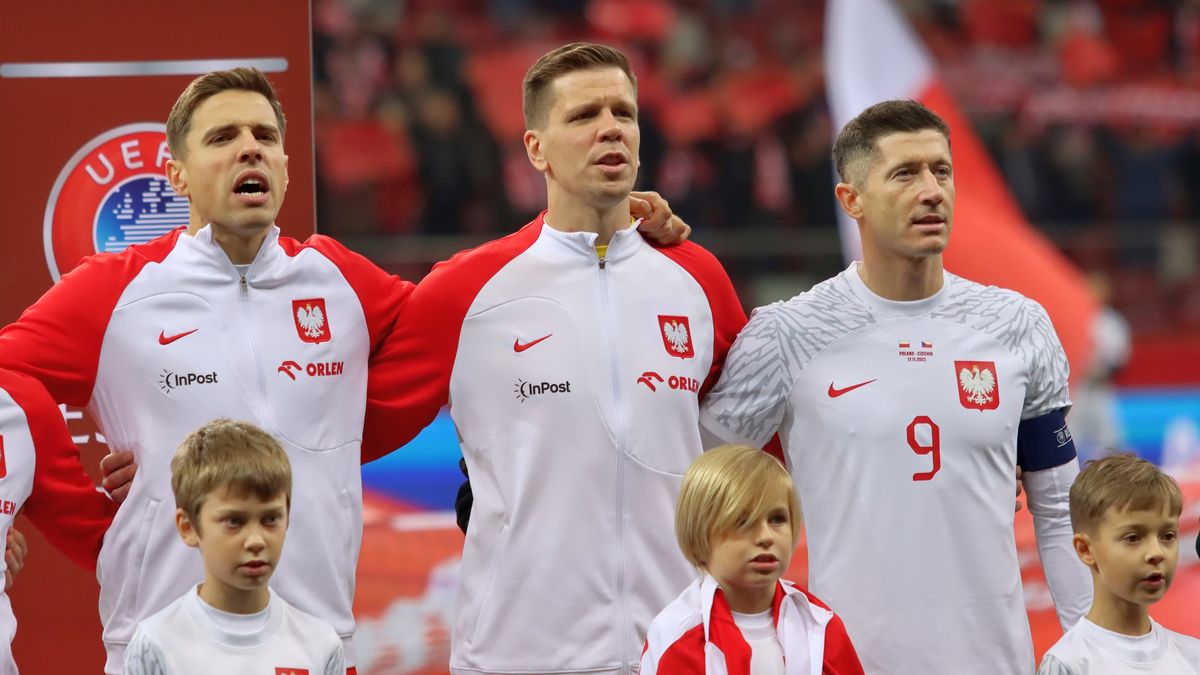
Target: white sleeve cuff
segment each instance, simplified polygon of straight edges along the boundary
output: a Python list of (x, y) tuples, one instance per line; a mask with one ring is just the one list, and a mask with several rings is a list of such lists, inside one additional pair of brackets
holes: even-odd
[(1062, 627), (1067, 630), (1089, 611), (1092, 600), (1092, 582), (1090, 570), (1077, 558), (1072, 541), (1073, 533), (1070, 521), (1068, 496), (1071, 484), (1079, 471), (1078, 461), (1073, 459), (1065, 464), (1049, 469), (1024, 473), (1022, 478), (1030, 512), (1033, 517), (1038, 549), (1047, 583)]

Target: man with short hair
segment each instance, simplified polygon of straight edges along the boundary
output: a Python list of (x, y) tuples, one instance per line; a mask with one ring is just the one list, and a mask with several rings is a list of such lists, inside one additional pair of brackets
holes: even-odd
[(834, 193), (842, 210), (859, 223), (864, 259), (800, 296), (756, 310), (730, 352), (724, 372), (700, 413), (708, 446), (722, 442), (764, 445), (778, 430), (802, 503), (809, 545), (809, 588), (842, 616), (867, 673), (1031, 673), (1034, 660), (1013, 533), (1012, 478), (1020, 466), (1046, 575), (1063, 627), (1070, 627), (1091, 603), (1087, 574), (1073, 554), (1066, 493), (1079, 468), (1064, 416), (1069, 406), (1066, 358), (1043, 307), (1015, 292), (974, 283), (943, 270), (943, 255), (951, 229), (955, 191), (948, 127), (935, 113), (914, 101), (888, 101), (866, 109), (840, 132), (833, 150), (840, 181)]
[[(201, 579), (201, 565), (175, 534), (168, 469), (171, 451), (189, 431), (220, 416), (253, 422), (278, 437), (291, 459), (299, 497), (292, 509), (291, 550), (280, 566), (272, 586), (297, 608), (330, 622), (344, 641), (347, 666), (354, 666), (352, 602), (362, 529), (361, 463), (396, 449), (420, 430), (392, 428), (383, 408), (405, 392), (371, 384), (379, 348), (395, 327), (412, 287), (327, 237), (315, 235), (303, 243), (281, 236), (274, 223), (287, 189), (286, 121), (271, 83), (255, 68), (236, 68), (197, 77), (180, 96), (168, 117), (168, 141), (174, 154), (166, 169), (172, 187), (189, 200), (189, 226), (116, 254), (101, 254), (86, 259), (0, 334), (0, 365), (36, 376), (59, 402), (89, 407), (113, 450), (132, 453), (139, 470), (132, 484), (120, 461), (106, 463), (119, 479), (105, 482), (118, 494), (129, 492), (105, 539), (99, 563), (100, 605), (109, 674), (122, 672), (124, 650), (138, 621), (161, 609)], [(409, 364), (392, 362), (384, 367), (403, 369)]]
[(475, 493), (452, 634), (452, 673), (630, 673), (637, 669), (647, 624), (695, 575), (671, 539), (673, 504), (683, 472), (701, 452), (697, 408), (745, 317), (728, 277), (712, 255), (692, 243), (657, 249), (636, 234), (626, 199), (637, 175), (640, 142), (636, 82), (623, 53), (601, 45), (575, 42), (547, 53), (531, 67), (524, 81), (525, 145), (530, 162), (546, 177), (548, 209), (516, 233), (461, 254), (435, 267), (409, 299), (403, 325), (380, 355), (411, 367), (375, 371), (398, 379), (387, 386), (425, 403), (396, 415), (395, 425), (420, 429), (448, 399)]

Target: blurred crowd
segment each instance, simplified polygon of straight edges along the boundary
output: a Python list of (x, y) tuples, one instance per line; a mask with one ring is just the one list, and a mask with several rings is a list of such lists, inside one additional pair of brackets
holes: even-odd
[[(638, 78), (642, 139), (640, 185), (662, 192), (704, 240), (729, 232), (826, 234), (820, 277), (840, 269), (831, 186), (831, 125), (824, 98), (822, 39), (825, 3), (819, 0), (403, 0), (313, 0), (319, 226), (324, 231), (351, 239), (359, 235), (433, 235), (490, 236), (515, 230), (544, 207), (543, 179), (528, 164), (522, 143), (520, 78), (538, 56), (563, 42), (585, 39), (615, 44), (630, 54)], [(1200, 276), (1197, 272), (1200, 208), (1200, 0), (896, 0), (940, 65), (947, 85), (969, 114), (1028, 217), (1081, 266), (1110, 278), (1113, 302), (1137, 331), (1200, 330)], [(787, 271), (808, 259), (773, 255), (769, 240), (734, 275)]]

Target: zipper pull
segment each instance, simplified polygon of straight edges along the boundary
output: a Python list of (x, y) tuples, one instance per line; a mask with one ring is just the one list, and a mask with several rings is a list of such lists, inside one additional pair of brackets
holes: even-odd
[(599, 267), (600, 269), (604, 269), (606, 265), (606, 258), (605, 256), (601, 256), (600, 258), (599, 256)]
[(239, 289), (242, 296), (245, 297), (248, 293), (248, 284), (245, 276), (244, 275), (240, 277), (239, 284)]

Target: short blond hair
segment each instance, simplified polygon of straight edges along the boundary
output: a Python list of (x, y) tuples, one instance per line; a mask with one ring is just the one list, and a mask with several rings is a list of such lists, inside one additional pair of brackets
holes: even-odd
[(195, 78), (178, 97), (167, 118), (166, 133), (169, 149), (173, 158), (181, 160), (186, 158), (186, 137), (190, 130), (194, 111), (208, 98), (225, 91), (247, 91), (262, 94), (271, 106), (276, 118), (281, 142), (286, 134), (286, 119), (274, 87), (260, 69), (249, 67), (238, 67), (228, 70), (214, 71)]
[(202, 426), (189, 434), (180, 445), (171, 461), (171, 480), (177, 508), (184, 510), (194, 527), (199, 528), (198, 514), (206, 499), (214, 493), (226, 488), (242, 496), (252, 494), (265, 501), (284, 495), (290, 511), (292, 476), (289, 460), (280, 443), (270, 434), (251, 423), (226, 419), (217, 419)]
[(676, 506), (675, 525), (677, 541), (686, 559), (698, 568), (705, 568), (715, 539), (737, 532), (765, 515), (770, 508), (765, 499), (773, 488), (783, 488), (788, 496), (789, 520), (794, 542), (798, 541), (801, 526), (800, 509), (792, 480), (786, 468), (774, 457), (759, 449), (741, 445), (724, 445), (704, 453), (690, 466), (683, 479)]
[(1131, 454), (1117, 454), (1089, 462), (1076, 478), (1069, 492), (1069, 504), (1072, 527), (1075, 532), (1093, 532), (1109, 509), (1123, 511), (1155, 511), (1167, 508), (1170, 514), (1177, 517), (1182, 510), (1182, 496), (1178, 483), (1151, 462)]
[(604, 45), (582, 42), (577, 42), (562, 46), (543, 55), (528, 70), (523, 80), (523, 115), (527, 129), (539, 129), (545, 125), (552, 102), (549, 95), (551, 85), (557, 78), (568, 73), (596, 68), (614, 67), (620, 69), (627, 77), (632, 85), (635, 98), (637, 93), (637, 80), (625, 55), (617, 49)]

